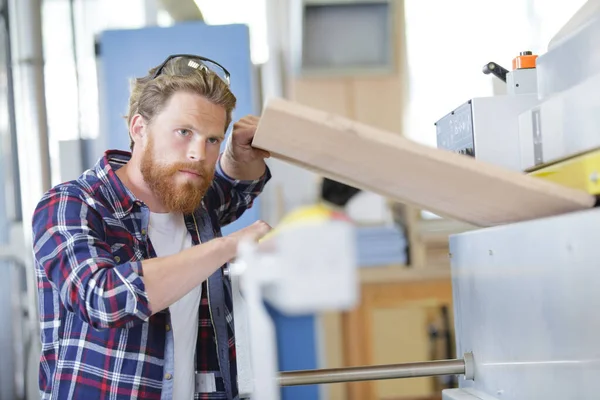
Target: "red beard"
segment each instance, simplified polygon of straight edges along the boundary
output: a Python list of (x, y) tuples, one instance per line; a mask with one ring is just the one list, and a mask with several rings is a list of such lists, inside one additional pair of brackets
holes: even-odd
[[(168, 165), (162, 165), (155, 160), (153, 140), (150, 138), (147, 148), (142, 157), (141, 166), (141, 172), (146, 183), (165, 208), (166, 207), (170, 212), (181, 212), (184, 214), (190, 214), (200, 206), (203, 197), (210, 186), (214, 178), (215, 166), (207, 166), (198, 162), (194, 163), (181, 162)], [(200, 178), (182, 183), (177, 183), (175, 176), (181, 170), (193, 171), (201, 176)]]

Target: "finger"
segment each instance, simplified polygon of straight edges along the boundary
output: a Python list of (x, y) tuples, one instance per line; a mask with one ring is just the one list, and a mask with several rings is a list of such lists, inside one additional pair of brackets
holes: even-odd
[(258, 240), (265, 235), (272, 229), (270, 225), (265, 222), (261, 220), (253, 222), (252, 224), (230, 234), (230, 236), (239, 238), (248, 237), (254, 240)]
[(254, 149), (258, 156), (264, 158), (269, 158), (271, 157), (271, 153), (265, 150), (259, 149)]
[(255, 228), (255, 232), (260, 235), (260, 237), (264, 236), (265, 235), (270, 231), (272, 230), (271, 226), (265, 222), (260, 220), (255, 222), (251, 227)]
[(256, 130), (258, 125), (254, 123), (241, 123), (235, 126), (234, 127), (234, 131), (236, 130), (245, 131), (249, 130), (254, 131)]
[(234, 136), (233, 140), (235, 144), (242, 145), (246, 146), (251, 145), (252, 141), (253, 141), (254, 133), (253, 131), (243, 130), (245, 131), (238, 131)]
[(259, 228), (268, 230), (272, 229), (270, 225), (266, 222), (262, 220), (256, 220), (252, 225)]
[(241, 130), (248, 129), (248, 127), (252, 126), (252, 125), (244, 121), (237, 121), (233, 126), (233, 130), (236, 131)]
[(243, 117), (237, 122), (239, 122), (245, 124), (255, 124), (259, 121), (259, 117), (252, 115), (247, 115)]

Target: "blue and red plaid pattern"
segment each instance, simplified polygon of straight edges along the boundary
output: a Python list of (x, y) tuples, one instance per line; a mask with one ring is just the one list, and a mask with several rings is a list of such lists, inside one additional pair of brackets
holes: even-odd
[[(129, 160), (130, 152), (108, 151), (95, 166), (76, 180), (58, 185), (45, 194), (37, 206), (33, 218), (33, 247), (38, 289), (42, 350), (39, 373), (40, 394), (42, 399), (161, 399), (165, 364), (165, 343), (170, 321), (168, 309), (151, 315), (144, 286), (142, 260), (156, 256), (147, 234), (149, 209), (131, 194), (117, 177), (115, 171)], [(186, 223), (196, 245), (200, 241), (198, 229), (211, 232), (212, 237), (220, 236), (221, 227), (237, 219), (250, 207), (270, 177), (269, 169), (260, 180), (252, 181), (239, 181), (228, 178), (218, 166), (214, 181), (204, 198), (202, 206), (194, 216), (186, 216)], [(197, 354), (197, 371), (218, 371), (219, 367), (205, 281), (200, 309)], [(223, 279), (224, 303), (221, 308), (228, 323), (228, 336), (232, 392), (236, 395), (234, 332), (232, 328), (231, 297), (229, 282)], [(197, 395), (196, 399), (225, 398), (218, 395)], [(192, 221), (210, 221), (211, 227), (201, 227)]]

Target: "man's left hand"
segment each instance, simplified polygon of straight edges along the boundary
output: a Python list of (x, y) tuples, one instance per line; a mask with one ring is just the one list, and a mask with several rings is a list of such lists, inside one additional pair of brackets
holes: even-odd
[(254, 148), (251, 144), (258, 126), (259, 118), (255, 116), (249, 115), (241, 119), (233, 125), (233, 129), (225, 150), (222, 166), (224, 172), (233, 178), (243, 180), (260, 178), (266, 169), (264, 159), (270, 157), (270, 153), (264, 150)]

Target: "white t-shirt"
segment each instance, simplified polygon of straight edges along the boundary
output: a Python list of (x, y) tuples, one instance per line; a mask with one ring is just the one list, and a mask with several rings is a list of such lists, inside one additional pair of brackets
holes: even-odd
[[(198, 313), (201, 296), (201, 284), (168, 308), (171, 314), (171, 321), (174, 339), (174, 367), (173, 382), (174, 388), (173, 399), (194, 399), (195, 381), (194, 361), (198, 328)], [(158, 257), (172, 255), (192, 246), (192, 239), (185, 226), (183, 215), (179, 213), (150, 213), (148, 234)]]

